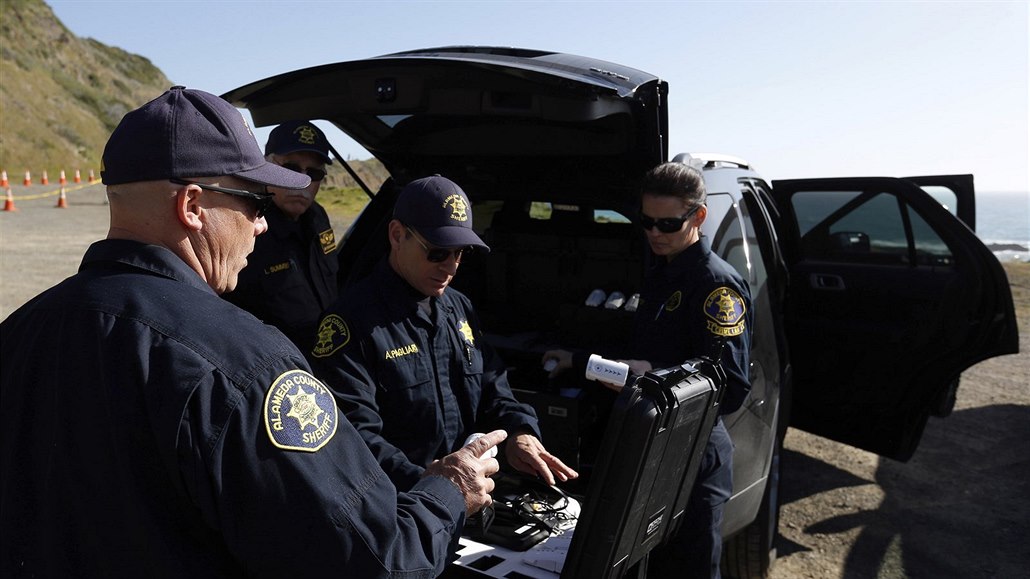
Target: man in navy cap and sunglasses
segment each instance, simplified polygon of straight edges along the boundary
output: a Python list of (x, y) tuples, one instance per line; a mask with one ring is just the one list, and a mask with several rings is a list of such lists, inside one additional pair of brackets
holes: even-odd
[(238, 110), (210, 93), (176, 87), (124, 117), (104, 148), (102, 176), (110, 199), (111, 224), (107, 238), (89, 247), (77, 274), (33, 299), (0, 324), (5, 363), (0, 368), (0, 393), (4, 414), (0, 434), (0, 575), (14, 577), (272, 577), (341, 574), (354, 577), (430, 576), (441, 573), (466, 516), (489, 504), (497, 461), (482, 457), (506, 436), (495, 431), (430, 465), (420, 480), (399, 494), (352, 425), (340, 414), (333, 393), (311, 374), (302, 353), (279, 331), (218, 297), (233, 288), (257, 237), (268, 227), (262, 215), (271, 198), (265, 187), (303, 189), (310, 177), (267, 162)]
[(223, 296), (267, 323), (279, 327), (303, 352), (310, 351), (320, 315), (336, 299), (338, 263), (335, 238), (326, 210), (314, 200), (326, 175), (325, 166), (331, 164), (328, 142), (323, 132), (309, 121), (291, 121), (280, 125), (271, 132), (265, 150), (267, 161), (311, 178), (310, 184), (304, 189), (268, 188), (274, 195), (274, 204), (267, 213), (268, 232), (257, 239), (254, 250), (248, 259), (248, 266), (241, 272), (237, 289)]
[(538, 423), (532, 408), (513, 399), (503, 363), (484, 338), (479, 321), (468, 298), (449, 286), (463, 259), (472, 251), (490, 251), (472, 228), (472, 209), (466, 194), (453, 182), (438, 175), (412, 181), (400, 192), (387, 233), (391, 250), (370, 275), (346, 289), (323, 317), (311, 358), (315, 371), (340, 398), (342, 408), (400, 490), (411, 487), (433, 461), (461, 447), (469, 435), (501, 428), (510, 434), (503, 453), (513, 468), (541, 478), (551, 484), (577, 477), (577, 473), (546, 451), (539, 439)]

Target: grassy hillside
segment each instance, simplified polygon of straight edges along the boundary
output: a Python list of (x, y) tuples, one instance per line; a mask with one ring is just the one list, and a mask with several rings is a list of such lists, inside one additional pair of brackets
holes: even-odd
[[(19, 182), (25, 170), (31, 171), (37, 183), (44, 169), (55, 182), (61, 169), (74, 173), (74, 169), (99, 171), (103, 147), (110, 134), (125, 113), (153, 99), (174, 84), (146, 58), (93, 40), (75, 37), (56, 17), (50, 7), (41, 0), (0, 0), (0, 168), (7, 170), (12, 182)], [(374, 192), (387, 176), (382, 164), (372, 161), (351, 161), (351, 165)], [(323, 190), (336, 189), (340, 195), (357, 185), (338, 163), (333, 163)], [(359, 195), (355, 189), (349, 193), (352, 199)]]
[(152, 99), (173, 83), (147, 59), (92, 40), (78, 38), (65, 27), (42, 0), (1, 0), (0, 5), (0, 165), (14, 176), (30, 169), (36, 176), (45, 168), (54, 179), (58, 170), (99, 168), (103, 145), (111, 131), (126, 112)]

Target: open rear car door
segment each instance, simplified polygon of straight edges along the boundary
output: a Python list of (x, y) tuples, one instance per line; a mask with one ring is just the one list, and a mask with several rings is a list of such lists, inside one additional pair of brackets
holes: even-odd
[[(972, 176), (939, 177), (814, 179), (773, 181), (774, 196), (783, 216), (780, 233), (791, 275), (785, 315), (794, 372), (792, 426), (898, 460), (907, 461), (916, 449), (928, 417), (955, 388), (961, 371), (986, 358), (1018, 352), (1018, 334), (1009, 284), (1000, 263), (964, 222), (975, 223)], [(954, 205), (947, 209), (938, 198), (941, 190), (953, 192)]]

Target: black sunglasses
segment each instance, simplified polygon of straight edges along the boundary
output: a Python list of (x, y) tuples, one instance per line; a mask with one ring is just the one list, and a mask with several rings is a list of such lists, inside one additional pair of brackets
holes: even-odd
[(430, 247), (423, 241), (420, 235), (409, 227), (405, 226), (406, 230), (416, 239), (425, 251), (427, 260), (433, 263), (440, 263), (446, 261), (453, 255), (455, 259), (456, 263), (460, 263), (463, 257), (473, 251), (473, 247), (469, 246), (453, 249)]
[(168, 180), (173, 183), (180, 185), (195, 185), (203, 189), (209, 190), (229, 195), (246, 198), (251, 202), (255, 212), (255, 218), (261, 218), (266, 214), (273, 202), (274, 195), (270, 193), (264, 192), (259, 193), (245, 190), (227, 188), (201, 183), (193, 182), (174, 178)]
[(317, 182), (323, 180), (327, 174), (326, 170), (315, 168), (302, 169), (299, 165), (293, 163), (283, 163), (281, 166), (286, 169), (299, 173), (305, 174), (311, 178), (311, 180)]
[(688, 219), (700, 209), (701, 205), (697, 205), (685, 214), (677, 218), (673, 217), (667, 218), (652, 218), (642, 213), (639, 216), (640, 225), (646, 230), (650, 230), (655, 227), (662, 233), (674, 233), (680, 231), (685, 221)]

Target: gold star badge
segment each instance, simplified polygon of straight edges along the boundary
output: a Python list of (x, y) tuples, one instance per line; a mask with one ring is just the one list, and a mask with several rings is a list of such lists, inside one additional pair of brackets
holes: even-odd
[(466, 320), (461, 320), (458, 326), (458, 330), (463, 336), (466, 341), (469, 345), (474, 346), (474, 339), (473, 332), (471, 327)]

